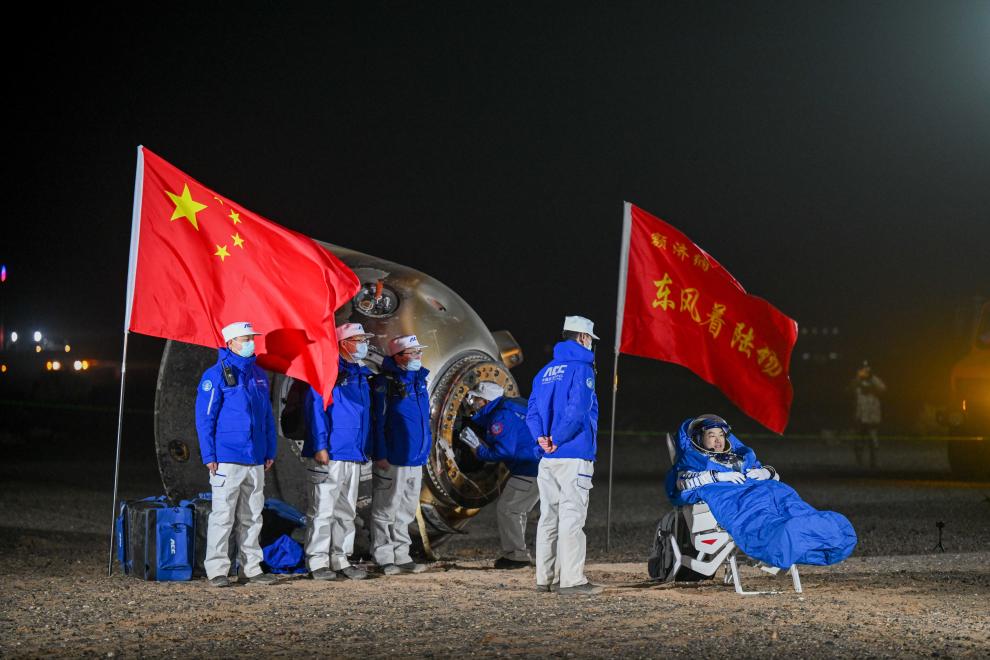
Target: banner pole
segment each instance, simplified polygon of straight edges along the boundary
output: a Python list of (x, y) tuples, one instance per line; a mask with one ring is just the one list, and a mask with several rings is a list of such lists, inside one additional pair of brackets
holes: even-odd
[(108, 563), (108, 577), (113, 575), (113, 562), (114, 550), (116, 509), (118, 490), (118, 483), (122, 438), (122, 428), (125, 393), (126, 367), (127, 352), (129, 332), (125, 331), (124, 336), (121, 369), (121, 382), (119, 399), (118, 420), (116, 442), (112, 510), (110, 532), (110, 549)]
[(614, 451), (615, 418), (618, 383), (618, 367), (619, 353), (617, 350), (614, 355), (613, 372), (612, 403), (611, 412), (610, 445), (609, 454), (608, 497), (606, 527), (606, 552), (610, 551), (611, 518), (613, 477)]
[(613, 484), (614, 450), (614, 441), (616, 421), (616, 410), (618, 383), (618, 365), (622, 335), (623, 318), (628, 268), (629, 245), (631, 230), (631, 204), (624, 201), (623, 223), (622, 236), (620, 250), (620, 261), (618, 283), (614, 352), (610, 438), (608, 488), (608, 497), (606, 523), (606, 552), (610, 552), (611, 517)]
[(118, 492), (120, 459), (122, 442), (122, 430), (125, 395), (126, 367), (129, 332), (132, 308), (138, 251), (143, 190), (143, 178), (144, 168), (143, 147), (139, 145), (137, 149), (137, 157), (131, 231), (125, 304), (125, 312), (121, 369), (121, 383), (120, 387), (113, 487), (108, 566), (108, 577), (113, 575), (113, 561), (115, 545), (115, 523)]

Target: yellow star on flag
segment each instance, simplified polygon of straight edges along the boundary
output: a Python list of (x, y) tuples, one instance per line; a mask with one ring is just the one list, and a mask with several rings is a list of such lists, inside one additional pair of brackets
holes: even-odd
[(232, 221), (234, 225), (238, 224), (238, 223), (242, 222), (239, 217), (239, 213), (236, 212), (232, 210), (228, 216)]
[(243, 249), (243, 245), (244, 241), (239, 235), (239, 233), (235, 233), (231, 237), (234, 242), (235, 246), (239, 247), (239, 248)]
[(207, 205), (202, 204), (192, 199), (187, 183), (183, 185), (183, 191), (181, 195), (177, 195), (169, 191), (165, 192), (176, 206), (170, 219), (171, 222), (181, 217), (186, 217), (198, 232), (198, 223), (196, 215), (199, 211), (207, 208)]
[(223, 246), (217, 245), (217, 250), (213, 255), (220, 257), (222, 263), (225, 258), (230, 256), (226, 245)]

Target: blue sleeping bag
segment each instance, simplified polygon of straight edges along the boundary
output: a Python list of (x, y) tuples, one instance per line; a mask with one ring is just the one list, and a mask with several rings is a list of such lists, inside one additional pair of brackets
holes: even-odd
[(730, 534), (739, 548), (749, 556), (774, 566), (787, 568), (794, 564), (829, 565), (844, 561), (853, 551), (857, 542), (855, 531), (846, 516), (830, 511), (820, 511), (803, 501), (794, 489), (778, 481), (768, 480), (749, 480), (742, 484), (718, 482), (682, 491), (676, 489), (677, 474), (682, 471), (730, 471), (736, 469), (744, 474), (750, 469), (761, 467), (753, 451), (730, 433), (728, 437), (735, 467), (718, 460), (694, 446), (687, 432), (692, 417), (681, 425), (678, 436), (678, 457), (666, 480), (666, 491), (671, 502), (676, 506), (687, 505), (702, 501), (706, 502), (719, 525)]

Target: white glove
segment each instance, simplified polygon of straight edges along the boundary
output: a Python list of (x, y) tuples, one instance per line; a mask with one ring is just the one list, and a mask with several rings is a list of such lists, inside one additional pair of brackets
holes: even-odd
[(715, 472), (715, 480), (721, 482), (730, 482), (736, 484), (741, 484), (745, 482), (746, 478), (742, 473), (735, 471), (729, 471), (727, 472)]
[(770, 470), (763, 468), (754, 468), (746, 471), (746, 478), (750, 480), (769, 480), (772, 476)]
[(459, 439), (473, 449), (477, 449), (480, 444), (480, 440), (471, 427), (464, 427), (460, 432)]

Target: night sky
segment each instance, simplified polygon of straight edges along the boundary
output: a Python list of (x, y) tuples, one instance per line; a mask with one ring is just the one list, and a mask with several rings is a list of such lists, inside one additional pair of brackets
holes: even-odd
[[(517, 374), (525, 389), (568, 313), (595, 319), (601, 334), (599, 394), (608, 407), (622, 204), (627, 199), (680, 228), (720, 261), (750, 292), (766, 298), (804, 327), (840, 327), (841, 369), (851, 372), (868, 357), (910, 409), (945, 391), (957, 307), (976, 296), (990, 294), (990, 2), (900, 2), (621, 3), (586, 10), (584, 3), (362, 3), (332, 12), (320, 3), (294, 3), (291, 12), (271, 3), (149, 5), (127, 13), (75, 8), (31, 15), (18, 27), (30, 45), (6, 49), (6, 189), (0, 257), (10, 273), (2, 294), (6, 329), (38, 326), (91, 343), (93, 351), (120, 352), (136, 146), (143, 144), (192, 176), (255, 212), (307, 235), (415, 267), (446, 283), (472, 304), (492, 329), (510, 329), (528, 354)], [(718, 395), (682, 368), (623, 357), (630, 394), (619, 406), (634, 420), (642, 404), (662, 408), (663, 423), (703, 411), (662, 405), (687, 389), (716, 406)], [(796, 405), (814, 406), (813, 378), (795, 372)]]

